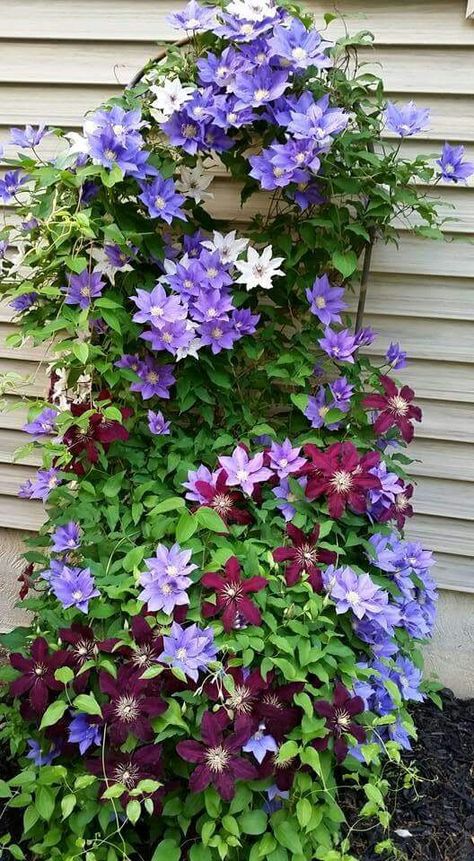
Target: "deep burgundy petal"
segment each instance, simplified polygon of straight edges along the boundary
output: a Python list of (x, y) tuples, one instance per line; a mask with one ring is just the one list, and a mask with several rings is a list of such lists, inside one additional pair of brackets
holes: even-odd
[(185, 760), (189, 762), (198, 763), (204, 759), (206, 748), (201, 743), (191, 740), (185, 740), (177, 743), (176, 749), (179, 755)]
[(192, 774), (189, 781), (189, 787), (192, 792), (198, 792), (202, 791), (208, 787), (212, 780), (212, 773), (208, 767), (201, 763), (196, 768)]

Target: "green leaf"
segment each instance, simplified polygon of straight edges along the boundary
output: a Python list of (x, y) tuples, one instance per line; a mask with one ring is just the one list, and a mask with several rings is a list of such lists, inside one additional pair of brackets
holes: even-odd
[(313, 808), (309, 800), (305, 798), (300, 798), (297, 803), (296, 807), (296, 811), (297, 817), (299, 823), (302, 828), (306, 828), (310, 821), (312, 816), (312, 812)]
[(73, 810), (76, 804), (77, 799), (75, 795), (71, 793), (64, 796), (61, 801), (61, 806), (62, 818), (65, 819), (69, 817)]
[(121, 487), (125, 473), (126, 472), (122, 471), (111, 476), (104, 484), (102, 488), (102, 491), (105, 496), (109, 498), (116, 498)]
[(358, 258), (354, 251), (349, 251), (344, 253), (337, 251), (332, 255), (332, 264), (342, 275), (344, 279), (349, 278), (357, 268), (358, 264)]
[(228, 527), (222, 519), (214, 509), (205, 507), (197, 509), (195, 516), (202, 527), (214, 532), (223, 533), (228, 533)]
[[(212, 850), (205, 846), (201, 844), (193, 844), (190, 851), (190, 861), (211, 861), (212, 857)], [(154, 860), (157, 861), (157, 859)], [(162, 860), (165, 861), (165, 859)]]
[(74, 701), (74, 706), (80, 711), (90, 715), (98, 716), (102, 716), (101, 708), (94, 695), (92, 694), (79, 694)]
[(150, 515), (154, 515), (164, 513), (171, 511), (177, 510), (185, 507), (185, 500), (181, 497), (174, 497), (169, 497), (163, 500), (155, 506), (153, 508), (150, 512)]
[[(174, 839), (164, 839), (156, 847), (152, 857), (151, 861), (178, 861), (181, 857), (181, 850)], [(202, 855), (202, 861), (206, 861), (206, 855)], [(211, 858), (211, 855), (207, 855), (207, 858)], [(191, 858), (193, 857), (191, 850)]]
[(72, 344), (72, 352), (76, 357), (83, 365), (87, 363), (88, 358), (89, 354), (89, 346), (86, 342), (80, 341), (74, 341)]
[(115, 783), (107, 787), (102, 796), (103, 798), (108, 799), (113, 799), (118, 798), (122, 796), (126, 790), (126, 788), (123, 784), (119, 783)]
[(140, 817), (141, 813), (141, 807), (140, 802), (134, 799), (128, 802), (126, 808), (126, 814), (130, 822), (133, 824), (137, 823)]
[(181, 544), (191, 538), (199, 526), (197, 518), (195, 517), (187, 511), (183, 511), (176, 526), (176, 541)]
[(100, 173), (102, 184), (108, 188), (111, 188), (118, 183), (122, 181), (124, 177), (124, 173), (116, 163), (110, 170), (103, 168)]
[(7, 783), (3, 780), (0, 780), (0, 798), (7, 798), (11, 797), (11, 790)]
[(36, 808), (39, 814), (44, 820), (48, 821), (51, 817), (53, 813), (55, 804), (55, 795), (49, 787), (45, 786), (40, 786), (36, 792), (35, 803)]
[(65, 666), (57, 669), (54, 674), (55, 679), (65, 685), (66, 685), (74, 679), (74, 671), (69, 667)]
[(243, 814), (239, 819), (239, 824), (243, 833), (251, 835), (257, 835), (262, 834), (265, 832), (267, 825), (267, 816), (263, 810), (254, 810)]
[(87, 267), (88, 263), (87, 258), (82, 256), (78, 257), (68, 256), (63, 260), (68, 269), (72, 271), (77, 274), (79, 274)]
[(289, 819), (277, 825), (274, 831), (275, 836), (278, 842), (287, 849), (288, 849), (293, 853), (299, 853), (303, 854), (303, 849), (298, 832), (296, 828)]
[(49, 705), (41, 720), (40, 729), (42, 729), (56, 724), (61, 719), (68, 707), (68, 703), (61, 700), (57, 700)]
[(277, 761), (279, 763), (284, 763), (294, 758), (298, 753), (299, 748), (297, 742), (290, 740), (283, 743), (280, 748), (278, 752)]

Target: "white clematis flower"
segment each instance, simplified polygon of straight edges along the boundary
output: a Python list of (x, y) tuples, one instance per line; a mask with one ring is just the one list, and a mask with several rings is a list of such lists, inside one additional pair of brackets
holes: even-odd
[(278, 257), (272, 258), (272, 246), (270, 245), (265, 248), (261, 254), (255, 249), (250, 247), (247, 253), (247, 260), (238, 260), (235, 265), (241, 274), (237, 280), (237, 283), (244, 284), (248, 292), (257, 287), (267, 290), (271, 289), (273, 285), (273, 278), (284, 273), (279, 267), (285, 258)]
[(224, 234), (214, 231), (212, 239), (206, 240), (201, 243), (203, 247), (212, 252), (218, 252), (221, 260), (224, 265), (236, 262), (239, 256), (248, 246), (249, 240), (245, 238), (236, 239), (236, 231), (234, 230), (226, 234)]
[(178, 78), (168, 78), (158, 85), (151, 85), (150, 90), (156, 97), (150, 108), (150, 113), (159, 124), (166, 121), (187, 102), (192, 98), (195, 88), (192, 86), (184, 86)]

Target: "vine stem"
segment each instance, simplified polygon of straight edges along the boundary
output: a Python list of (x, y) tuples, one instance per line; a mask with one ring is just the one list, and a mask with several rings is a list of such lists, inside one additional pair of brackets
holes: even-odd
[(369, 240), (365, 248), (362, 272), (356, 317), (355, 328), (356, 335), (362, 327), (366, 302), (373, 249), (375, 241), (375, 228), (369, 228)]

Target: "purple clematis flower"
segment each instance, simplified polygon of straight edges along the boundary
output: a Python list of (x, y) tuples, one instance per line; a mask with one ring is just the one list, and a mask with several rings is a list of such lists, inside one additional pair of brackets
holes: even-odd
[(407, 364), (406, 357), (407, 359), (407, 353), (402, 351), (400, 347), (399, 343), (392, 342), (386, 352), (385, 356), (387, 361), (394, 370), (403, 369)]
[(230, 321), (221, 320), (214, 321), (208, 321), (201, 324), (198, 329), (198, 332), (203, 346), (209, 345), (213, 354), (217, 354), (224, 349), (232, 349), (233, 345), (241, 336)]
[(28, 433), (35, 436), (47, 435), (54, 432), (58, 414), (58, 410), (51, 408), (45, 408), (39, 413), (33, 421), (27, 423), (23, 426), (23, 430)]
[(197, 502), (205, 505), (207, 501), (207, 497), (202, 494), (199, 490), (198, 484), (205, 484), (214, 485), (221, 470), (220, 469), (212, 473), (205, 465), (200, 465), (197, 470), (193, 471), (193, 470), (188, 471), (187, 481), (182, 484), (188, 491), (185, 495), (188, 500)]
[(251, 75), (241, 73), (237, 75), (234, 83), (233, 90), (238, 100), (237, 107), (253, 107), (258, 108), (280, 97), (289, 85), (288, 78), (288, 72), (284, 70), (280, 71), (274, 71), (268, 65), (257, 69), (255, 73)]
[(161, 285), (157, 284), (150, 292), (137, 287), (137, 295), (129, 297), (139, 309), (133, 316), (133, 321), (143, 323), (148, 323), (157, 328), (162, 328), (164, 323), (172, 323), (186, 318), (187, 312), (186, 307), (182, 305), (180, 297), (176, 296), (168, 296)]
[(143, 399), (147, 400), (154, 396), (170, 399), (169, 389), (176, 382), (173, 372), (172, 365), (159, 365), (150, 358), (148, 358), (141, 363), (137, 372), (141, 382), (132, 383), (131, 387), (131, 391), (136, 391), (141, 393)]
[(39, 297), (38, 293), (34, 291), (29, 291), (31, 292), (24, 293), (13, 299), (9, 304), (15, 311), (20, 312), (27, 310), (34, 305)]
[(391, 102), (387, 102), (385, 117), (386, 127), (397, 134), (401, 137), (407, 137), (412, 136), (422, 131), (426, 131), (429, 127), (430, 115), (430, 110), (422, 108), (418, 109), (414, 102), (410, 101), (407, 105), (398, 106)]
[(55, 552), (63, 552), (73, 550), (79, 548), (81, 541), (81, 531), (79, 525), (76, 523), (71, 521), (62, 526), (58, 526), (52, 534), (52, 550)]
[(65, 303), (71, 305), (78, 305), (81, 309), (85, 309), (90, 306), (92, 299), (100, 297), (104, 288), (106, 286), (99, 271), (91, 271), (85, 269), (79, 274), (73, 274), (68, 277), (68, 286), (62, 289), (66, 292)]
[(181, 627), (178, 623), (174, 622), (171, 627), (169, 636), (163, 636), (163, 651), (160, 657), (160, 661), (180, 670), (195, 682), (198, 680), (200, 670), (207, 670), (209, 666), (216, 658), (218, 650), (214, 642), (214, 633), (212, 628), (201, 629), (195, 624), (191, 625), (186, 628)]
[(152, 434), (161, 436), (170, 434), (170, 422), (165, 420), (165, 418), (161, 411), (155, 412), (149, 409), (148, 414), (148, 426)]
[(337, 361), (342, 362), (354, 363), (353, 353), (358, 349), (355, 336), (347, 329), (336, 332), (329, 328), (325, 328), (324, 338), (318, 340), (319, 345), (329, 356)]
[(319, 68), (327, 68), (333, 65), (333, 61), (324, 52), (330, 46), (322, 42), (321, 36), (315, 29), (307, 30), (303, 23), (297, 18), (292, 18), (289, 26), (277, 26), (274, 30), (274, 35), (269, 44), (277, 56), (287, 61), (293, 69), (304, 70), (311, 66)]
[(181, 12), (171, 14), (167, 17), (167, 21), (176, 29), (183, 29), (192, 34), (202, 33), (212, 29), (215, 23), (215, 10), (201, 6), (196, 0), (191, 0)]
[(100, 745), (102, 741), (102, 732), (100, 727), (91, 722), (90, 716), (84, 713), (78, 713), (69, 724), (68, 733), (69, 742), (78, 744), (81, 755), (85, 753), (92, 745)]
[(159, 351), (167, 351), (173, 355), (177, 355), (179, 351), (188, 349), (194, 338), (194, 327), (184, 320), (179, 320), (172, 323), (164, 321), (159, 329), (155, 327), (149, 332), (145, 332), (140, 335), (142, 339), (149, 342), (154, 350)]
[(178, 218), (182, 220), (187, 220), (185, 214), (180, 208), (185, 201), (184, 197), (176, 192), (175, 185), (173, 179), (165, 179), (159, 175), (150, 183), (141, 185), (142, 192), (138, 197), (146, 206), (151, 217), (163, 219), (166, 223), (170, 224), (174, 218)]
[(60, 602), (65, 609), (73, 607), (84, 613), (88, 613), (89, 601), (94, 597), (98, 597), (100, 593), (96, 586), (92, 575), (89, 568), (83, 569), (76, 567), (69, 567), (64, 565), (60, 573), (50, 578), (49, 582), (54, 595)]
[(345, 129), (349, 119), (347, 114), (342, 109), (329, 107), (329, 96), (324, 96), (318, 102), (314, 102), (303, 112), (296, 110), (290, 110), (291, 120), (288, 125), (288, 130), (297, 138), (312, 139), (317, 143), (319, 151), (327, 150), (332, 144), (334, 136)]
[(250, 309), (243, 309), (234, 310), (231, 316), (231, 322), (234, 328), (240, 336), (251, 334), (253, 334), (256, 330), (257, 325), (260, 319), (260, 315), (252, 315)]
[(311, 312), (326, 326), (336, 323), (341, 323), (340, 312), (344, 310), (348, 307), (347, 303), (343, 301), (344, 289), (339, 287), (332, 286), (326, 274), (317, 278), (311, 288), (306, 290), (306, 295), (309, 302)]
[(36, 766), (40, 767), (50, 765), (60, 754), (60, 750), (53, 743), (48, 751), (43, 751), (38, 740), (28, 738), (27, 743), (30, 749), (26, 756), (26, 758), (32, 761)]
[(333, 404), (331, 404), (331, 407), (335, 407), (345, 413), (349, 411), (350, 407), (350, 400), (354, 391), (354, 386), (350, 384), (345, 376), (341, 376), (333, 382), (329, 384), (329, 390), (334, 400)]
[[(280, 501), (277, 506), (281, 512), (286, 522), (290, 522), (296, 513), (296, 509), (293, 503), (297, 499), (290, 488), (288, 479), (282, 479), (280, 483), (277, 487), (273, 488), (272, 492)], [(299, 485), (304, 489), (308, 480), (304, 477), (302, 477), (297, 480)]]
[(264, 461), (264, 457), (263, 453), (258, 453), (251, 459), (243, 446), (238, 445), (231, 456), (219, 456), (219, 464), (224, 468), (227, 474), (227, 478), (226, 482), (227, 486), (240, 486), (245, 493), (251, 495), (256, 484), (263, 482), (273, 477), (273, 474), (271, 470), (263, 466)]
[(145, 560), (148, 571), (141, 575), (139, 583), (145, 587), (138, 599), (148, 604), (148, 608), (153, 611), (162, 610), (170, 615), (176, 606), (184, 605), (190, 603), (186, 591), (192, 583), (188, 575), (198, 566), (190, 562), (192, 551), (183, 549), (176, 543), (169, 550), (165, 545), (159, 544), (156, 550), (155, 556)]
[(10, 129), (10, 139), (11, 143), (21, 148), (31, 148), (36, 146), (40, 143), (44, 136), (50, 133), (45, 129), (45, 125), (41, 125), (36, 128), (30, 125), (26, 125), (24, 129), (14, 127)]
[(275, 471), (279, 478), (283, 479), (297, 472), (304, 466), (306, 462), (305, 458), (299, 456), (302, 447), (293, 448), (288, 438), (281, 444), (273, 442), (269, 452), (270, 468)]
[(20, 187), (29, 180), (29, 176), (21, 174), (19, 170), (9, 171), (5, 174), (4, 179), (0, 180), (0, 201), (8, 204), (12, 202)]
[(440, 158), (437, 162), (441, 169), (441, 175), (444, 180), (450, 182), (466, 182), (474, 173), (474, 162), (463, 161), (464, 155), (464, 148), (462, 145), (458, 146), (452, 146), (446, 142), (443, 147)]
[(265, 724), (261, 723), (258, 728), (258, 729), (250, 738), (242, 748), (244, 752), (252, 754), (260, 765), (263, 761), (267, 752), (274, 753), (278, 752), (278, 744), (274, 737), (266, 732)]
[(382, 592), (367, 574), (358, 575), (348, 567), (334, 570), (333, 575), (334, 582), (330, 591), (331, 598), (336, 603), (336, 613), (341, 614), (351, 610), (359, 620), (369, 613), (372, 614), (381, 612), (382, 607), (380, 601)]
[(60, 471), (56, 468), (52, 468), (45, 470), (39, 470), (35, 478), (26, 482), (20, 488), (18, 495), (23, 498), (38, 499), (46, 501), (49, 495), (61, 482), (59, 475)]

